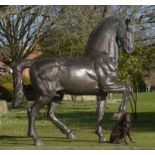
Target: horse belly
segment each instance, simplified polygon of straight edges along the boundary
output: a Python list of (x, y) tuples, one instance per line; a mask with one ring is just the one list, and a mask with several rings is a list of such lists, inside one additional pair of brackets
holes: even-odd
[[(98, 84), (96, 80), (92, 78), (93, 76), (95, 77), (94, 73), (91, 71), (84, 68), (79, 69), (75, 69), (75, 68), (71, 70), (66, 70), (61, 73), (61, 77), (60, 81), (61, 85), (66, 93), (71, 94), (96, 94), (98, 91)], [(90, 76), (91, 74), (92, 76), (92, 77)]]

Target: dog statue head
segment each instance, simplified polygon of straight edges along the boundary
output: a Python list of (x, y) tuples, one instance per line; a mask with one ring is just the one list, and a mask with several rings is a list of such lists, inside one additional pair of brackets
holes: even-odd
[(129, 127), (131, 122), (131, 117), (130, 113), (124, 113), (121, 117), (121, 119), (123, 123), (126, 127)]

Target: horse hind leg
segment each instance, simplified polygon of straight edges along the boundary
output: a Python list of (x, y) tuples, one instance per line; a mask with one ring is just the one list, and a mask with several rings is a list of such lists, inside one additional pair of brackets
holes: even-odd
[(35, 130), (35, 119), (37, 115), (37, 114), (41, 108), (45, 105), (47, 105), (50, 101), (52, 99), (48, 98), (50, 97), (40, 96), (34, 103), (31, 108), (30, 107), (27, 111), (28, 119), (28, 130), (27, 132), (28, 136), (32, 137), (33, 141), (34, 139), (34, 144), (38, 146), (42, 145), (43, 144), (37, 136)]
[(59, 120), (57, 118), (54, 113), (55, 109), (58, 104), (58, 102), (54, 101), (53, 100), (50, 104), (48, 114), (47, 112), (48, 117), (51, 121), (62, 133), (66, 134), (66, 137), (69, 139), (75, 139), (76, 138), (72, 131), (65, 125)]

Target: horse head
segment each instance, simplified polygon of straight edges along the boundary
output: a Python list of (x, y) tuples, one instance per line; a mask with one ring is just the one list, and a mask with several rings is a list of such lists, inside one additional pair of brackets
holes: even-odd
[(133, 44), (133, 32), (131, 28), (129, 28), (129, 23), (132, 21), (128, 18), (125, 19), (123, 18), (118, 25), (116, 37), (117, 39), (117, 45), (120, 47), (121, 46), (123, 50), (129, 53), (132, 53), (134, 51)]
[(105, 53), (110, 57), (115, 59), (115, 62), (117, 62), (118, 56), (118, 48), (120, 48), (120, 47), (125, 51), (129, 53), (132, 53), (134, 49), (133, 48), (133, 34), (131, 28), (129, 28), (130, 19), (126, 18), (106, 17), (108, 18), (106, 18), (98, 23), (91, 33), (88, 40), (85, 53), (88, 56), (95, 56), (99, 54), (97, 53)]

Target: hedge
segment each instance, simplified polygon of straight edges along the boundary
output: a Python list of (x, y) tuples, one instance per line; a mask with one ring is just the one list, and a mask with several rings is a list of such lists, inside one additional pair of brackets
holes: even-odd
[[(0, 79), (0, 99), (3, 99), (7, 101), (8, 102), (10, 102), (12, 100), (13, 84), (12, 75), (8, 75), (6, 76), (1, 76)], [(25, 95), (27, 100), (34, 100), (35, 98), (34, 92), (31, 84), (29, 79), (24, 77), (24, 89)]]

